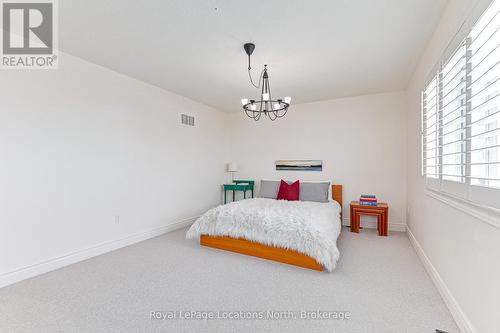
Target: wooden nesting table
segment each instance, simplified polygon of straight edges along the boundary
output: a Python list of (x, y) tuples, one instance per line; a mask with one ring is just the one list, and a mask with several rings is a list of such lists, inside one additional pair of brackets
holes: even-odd
[(378, 221), (377, 227), (379, 236), (388, 236), (388, 205), (385, 203), (379, 203), (375, 206), (362, 205), (357, 201), (352, 201), (350, 204), (350, 220), (351, 232), (359, 233), (360, 225), (360, 215), (367, 215), (376, 216)]

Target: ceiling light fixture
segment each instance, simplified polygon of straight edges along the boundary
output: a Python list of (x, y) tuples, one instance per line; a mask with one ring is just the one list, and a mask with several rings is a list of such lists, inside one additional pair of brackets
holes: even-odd
[(257, 121), (260, 119), (263, 114), (273, 121), (284, 116), (287, 112), (291, 101), (291, 97), (286, 97), (283, 99), (279, 99), (273, 100), (272, 98), (267, 69), (267, 65), (264, 65), (264, 68), (259, 78), (259, 84), (255, 86), (251, 74), (251, 69), (250, 58), (255, 48), (255, 44), (251, 43), (244, 44), (244, 49), (248, 56), (248, 72), (251, 84), (256, 88), (261, 90), (260, 99), (256, 100), (244, 98), (241, 101), (244, 110), (247, 116)]

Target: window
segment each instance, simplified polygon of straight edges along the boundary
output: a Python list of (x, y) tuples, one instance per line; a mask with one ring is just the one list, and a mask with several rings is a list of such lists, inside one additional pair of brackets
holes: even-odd
[(500, 0), (495, 0), (474, 26), (452, 55), (445, 59), (422, 92), (422, 144), (423, 174), (426, 178), (428, 187), (460, 197), (464, 199), (500, 209)]

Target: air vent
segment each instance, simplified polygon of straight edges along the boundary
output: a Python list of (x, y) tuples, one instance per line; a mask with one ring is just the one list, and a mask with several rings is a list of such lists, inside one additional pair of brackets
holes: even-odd
[(194, 118), (195, 117), (191, 116), (185, 114), (182, 114), (181, 117), (181, 123), (188, 126), (194, 126)]

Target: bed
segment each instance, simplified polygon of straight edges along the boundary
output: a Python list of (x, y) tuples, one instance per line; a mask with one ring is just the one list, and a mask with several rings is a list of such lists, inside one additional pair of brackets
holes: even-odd
[(325, 270), (330, 272), (334, 270), (339, 257), (339, 253), (336, 242), (341, 230), (342, 210), (342, 185), (331, 185), (331, 200), (327, 202), (292, 201), (258, 198), (243, 200), (219, 206), (208, 211), (195, 221), (186, 234), (186, 238), (199, 238), (200, 244), (205, 246), (257, 257), (320, 271)]

